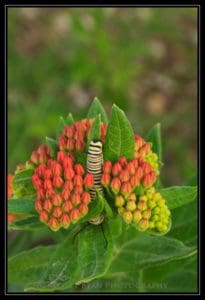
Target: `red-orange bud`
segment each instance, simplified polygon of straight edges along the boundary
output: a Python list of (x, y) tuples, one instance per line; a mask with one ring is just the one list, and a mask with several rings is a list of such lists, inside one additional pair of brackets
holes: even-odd
[(89, 173), (88, 172), (84, 178), (84, 184), (86, 188), (89, 188), (93, 186), (94, 184), (94, 178), (92, 174)]
[(64, 159), (66, 156), (65, 152), (61, 151), (58, 151), (57, 156), (57, 161), (62, 164), (64, 160)]
[(45, 223), (46, 222), (47, 222), (49, 217), (47, 211), (44, 210), (40, 212), (39, 217), (40, 221)]
[(73, 189), (73, 184), (71, 180), (69, 180), (65, 182), (64, 187), (66, 189), (70, 191), (70, 193)]
[(85, 171), (82, 165), (80, 164), (76, 164), (74, 169), (76, 174), (78, 175), (82, 175), (81, 176), (85, 173)]
[(125, 182), (129, 181), (130, 176), (129, 175), (129, 171), (127, 170), (122, 170), (120, 173), (119, 177), (121, 181), (121, 182)]
[(58, 194), (54, 194), (52, 198), (52, 201), (53, 205), (58, 206), (60, 206), (62, 203), (62, 199), (60, 195)]
[(68, 169), (72, 168), (72, 164), (73, 164), (71, 157), (67, 156), (65, 156), (63, 160), (63, 165), (64, 169)]
[(71, 197), (71, 201), (74, 206), (78, 206), (81, 202), (80, 195), (78, 194), (73, 194)]
[(121, 182), (119, 178), (116, 177), (112, 179), (111, 184), (111, 188), (113, 192), (117, 194), (119, 191), (121, 186)]
[(123, 156), (121, 157), (120, 157), (118, 161), (122, 167), (123, 168), (125, 168), (127, 165), (127, 159)]
[(80, 213), (78, 209), (77, 208), (73, 208), (70, 213), (70, 217), (73, 223), (75, 223), (79, 220), (80, 216)]
[(64, 200), (68, 200), (70, 196), (70, 190), (64, 187), (63, 191), (62, 191), (61, 195)]
[(62, 214), (62, 209), (58, 206), (54, 206), (53, 209), (53, 214), (52, 215), (57, 218), (59, 218)]
[(74, 139), (68, 139), (67, 142), (67, 148), (69, 151), (73, 151), (75, 146), (75, 142)]
[(67, 138), (64, 136), (60, 136), (59, 139), (59, 149), (61, 150), (65, 150), (67, 147)]
[(61, 167), (60, 163), (54, 162), (56, 163), (52, 165), (52, 169), (51, 167), (54, 176), (61, 176), (62, 174), (62, 165)]
[(43, 189), (41, 188), (42, 189), (38, 189), (37, 192), (37, 197), (39, 200), (43, 200), (45, 196), (45, 193)]
[(43, 205), (44, 210), (47, 210), (45, 211), (50, 212), (51, 211), (53, 206), (51, 200), (50, 199), (46, 199)]
[(60, 225), (57, 219), (56, 218), (51, 216), (48, 223), (51, 230), (56, 231), (59, 229)]
[(63, 134), (67, 136), (69, 138), (73, 138), (75, 132), (75, 128), (74, 125), (72, 125), (65, 127), (63, 130)]
[(45, 173), (47, 169), (46, 165), (45, 164), (41, 164), (37, 167), (36, 172), (41, 178), (45, 178)]
[(134, 165), (133, 161), (129, 162), (128, 161), (127, 168), (127, 169), (130, 175), (134, 175), (135, 173), (135, 163)]
[(91, 202), (91, 197), (89, 193), (87, 192), (83, 192), (83, 193), (81, 197), (83, 203), (88, 204)]
[(77, 186), (75, 187), (73, 192), (75, 193), (73, 194), (79, 194), (80, 196), (83, 192), (84, 191), (82, 186)]
[(101, 182), (103, 186), (108, 186), (109, 185), (111, 180), (111, 176), (109, 174), (105, 173), (103, 175), (102, 173)]
[(75, 143), (76, 150), (81, 152), (81, 150), (82, 152), (85, 146), (85, 142), (81, 139), (77, 139)]
[(122, 168), (119, 162), (118, 162), (114, 164), (112, 168), (112, 175), (115, 176), (119, 175), (120, 171), (121, 173)]
[(35, 208), (37, 212), (41, 212), (43, 209), (43, 204), (41, 200), (37, 200), (35, 203)]
[(33, 163), (37, 165), (39, 162), (39, 153), (38, 155), (37, 151), (33, 151), (31, 155), (30, 159)]
[(52, 189), (47, 189), (45, 193), (46, 198), (50, 198), (49, 197), (51, 198), (54, 194), (54, 190)]
[(70, 219), (68, 215), (69, 214), (63, 213), (60, 219), (61, 223), (64, 228), (68, 228), (70, 224)]
[(138, 186), (140, 182), (138, 177), (136, 173), (135, 175), (132, 176), (130, 180), (130, 182), (133, 189), (134, 187), (134, 189)]
[(63, 205), (63, 208), (65, 212), (67, 212), (71, 211), (71, 210), (73, 207), (72, 203), (70, 202), (72, 201), (65, 201)]
[(53, 188), (52, 181), (48, 179), (47, 178), (44, 182), (44, 189), (52, 189)]
[(142, 166), (142, 171), (143, 169), (144, 174), (146, 174), (152, 171), (152, 168), (150, 164), (146, 162), (144, 162)]
[(75, 174), (73, 169), (71, 167), (66, 169), (65, 168), (64, 174), (64, 178), (67, 180), (72, 180), (72, 178), (73, 178)]
[(83, 184), (83, 180), (81, 176), (82, 175), (75, 175), (73, 179), (73, 184), (76, 186), (82, 186)]
[(44, 173), (44, 178), (47, 179), (52, 179), (52, 177), (53, 175), (51, 170), (50, 169), (46, 169)]
[(136, 174), (139, 179), (141, 179), (143, 176), (143, 171), (142, 167), (138, 167), (136, 171)]
[(53, 186), (57, 188), (60, 188), (63, 184), (64, 183), (62, 178), (59, 176), (55, 176), (53, 179)]
[(132, 192), (132, 188), (130, 183), (129, 182), (125, 182), (122, 184), (121, 191), (122, 195), (126, 197), (128, 197)]
[(79, 210), (82, 216), (85, 216), (88, 212), (88, 207), (85, 203), (81, 203), (79, 207)]
[(135, 169), (137, 169), (139, 164), (138, 163), (138, 159), (136, 158), (132, 160), (133, 166), (134, 164)]
[(111, 161), (105, 161), (103, 165), (103, 172), (109, 174), (111, 173), (112, 169), (112, 165)]

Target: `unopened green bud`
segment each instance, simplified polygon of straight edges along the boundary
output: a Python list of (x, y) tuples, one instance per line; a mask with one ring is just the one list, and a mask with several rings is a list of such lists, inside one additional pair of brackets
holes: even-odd
[(158, 192), (157, 192), (153, 195), (153, 199), (156, 201), (160, 200), (162, 197), (160, 193)]
[(127, 210), (125, 212), (124, 210), (123, 217), (124, 221), (128, 224), (130, 224), (132, 222), (133, 216), (131, 212)]
[(163, 207), (165, 204), (165, 199), (163, 198), (161, 198), (157, 200), (157, 204), (159, 207)]
[(151, 219), (153, 220), (151, 221), (158, 221), (160, 219), (159, 216), (160, 215), (153, 215)]
[(143, 218), (139, 221), (138, 226), (141, 231), (146, 231), (144, 230), (148, 229), (149, 225), (149, 222), (147, 218)]
[(143, 210), (142, 216), (148, 219), (151, 217), (151, 209), (147, 208), (149, 209), (146, 209), (144, 212)]
[(153, 211), (154, 214), (159, 214), (161, 210), (160, 209), (158, 206), (154, 208)]
[(123, 207), (119, 207), (118, 210), (118, 214), (121, 216), (123, 216), (124, 211), (125, 213), (125, 208)]
[(155, 223), (153, 221), (149, 221), (149, 228), (152, 229), (155, 227)]
[(133, 213), (133, 220), (136, 224), (137, 223), (141, 220), (142, 216), (141, 211), (138, 209), (136, 209)]
[(134, 200), (129, 200), (127, 203), (126, 208), (130, 211), (134, 211), (135, 210), (137, 206)]
[(156, 206), (156, 201), (154, 199), (150, 199), (149, 201), (148, 199), (147, 205), (148, 203), (148, 207), (152, 209), (153, 208)]

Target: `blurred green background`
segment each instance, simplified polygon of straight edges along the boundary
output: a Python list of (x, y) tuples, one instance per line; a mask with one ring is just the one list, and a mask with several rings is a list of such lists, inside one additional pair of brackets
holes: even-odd
[(113, 101), (124, 109), (136, 132), (143, 135), (157, 122), (161, 122), (163, 147), (163, 159), (162, 180), (165, 186), (185, 184), (190, 177), (196, 172), (197, 158), (197, 15), (197, 8), (147, 8), (8, 8), (8, 168), (11, 173), (19, 162), (24, 162), (29, 158), (31, 151), (44, 141), (45, 136), (55, 137), (55, 131), (60, 115), (66, 116), (70, 110), (77, 119), (84, 116), (91, 101), (96, 96), (100, 99), (109, 114)]

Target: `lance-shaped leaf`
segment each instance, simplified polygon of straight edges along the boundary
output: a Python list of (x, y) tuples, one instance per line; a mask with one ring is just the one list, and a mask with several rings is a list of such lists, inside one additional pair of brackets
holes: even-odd
[(59, 121), (56, 132), (56, 137), (58, 138), (62, 133), (63, 128), (66, 126), (66, 122), (62, 116), (59, 118)]
[(160, 163), (162, 159), (162, 151), (161, 134), (161, 130), (160, 123), (157, 123), (156, 125), (152, 127), (146, 136), (145, 139), (147, 142), (151, 142), (152, 144), (152, 148), (153, 152), (155, 152), (158, 156)]
[(129, 121), (122, 110), (115, 105), (113, 105), (107, 131), (104, 147), (104, 159), (107, 160), (111, 160), (112, 162), (117, 161), (120, 156), (124, 156), (128, 159), (132, 159), (134, 156), (134, 133), (131, 125)]
[(101, 120), (101, 116), (102, 115), (98, 114), (95, 119), (93, 123), (88, 137), (87, 144), (87, 150), (89, 146), (91, 141), (96, 139), (100, 139), (100, 132)]
[(47, 146), (51, 149), (51, 153), (53, 157), (56, 157), (58, 149), (58, 145), (57, 141), (51, 138), (47, 137), (46, 138), (46, 142)]
[(170, 209), (174, 209), (176, 208), (184, 205), (195, 200), (197, 196), (197, 187), (195, 186), (173, 186), (175, 187), (166, 188), (159, 190), (162, 195), (165, 199), (167, 204)]
[(39, 221), (39, 217), (35, 216), (31, 216), (33, 217), (28, 217), (24, 219), (18, 220), (17, 221), (10, 224), (8, 224), (8, 229), (11, 230), (31, 230), (31, 231), (35, 230), (39, 230), (45, 228), (45, 224)]
[(101, 118), (102, 122), (106, 123), (108, 122), (107, 118), (106, 113), (102, 105), (97, 97), (95, 97), (91, 105), (87, 114), (87, 118), (89, 119), (91, 118), (95, 118), (99, 113), (101, 116)]
[(36, 211), (34, 205), (34, 201), (27, 199), (15, 199), (8, 201), (8, 211), (9, 213), (20, 214), (36, 214)]
[(70, 125), (74, 123), (74, 119), (71, 113), (69, 113), (65, 121), (66, 125)]

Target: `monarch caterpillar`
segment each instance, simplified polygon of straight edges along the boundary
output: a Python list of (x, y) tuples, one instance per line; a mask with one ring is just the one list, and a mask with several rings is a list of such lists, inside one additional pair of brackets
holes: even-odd
[[(95, 200), (96, 198), (96, 190), (101, 193), (103, 192), (103, 188), (101, 184), (102, 168), (103, 162), (102, 143), (100, 140), (92, 140), (90, 144), (88, 149), (87, 162), (87, 171), (92, 174), (93, 174), (94, 180), (94, 187), (89, 190), (89, 192), (91, 196), (91, 200)], [(88, 221), (92, 224), (97, 225), (102, 223), (104, 219), (104, 215), (100, 215)]]

